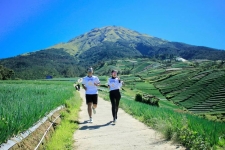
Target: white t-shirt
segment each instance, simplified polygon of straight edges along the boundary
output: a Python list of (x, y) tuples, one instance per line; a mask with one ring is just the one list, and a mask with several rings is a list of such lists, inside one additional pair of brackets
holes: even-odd
[(108, 84), (110, 88), (110, 91), (118, 89), (120, 89), (121, 86), (122, 88), (122, 82), (121, 80), (119, 84), (119, 79), (118, 78), (112, 79), (114, 78), (109, 78), (108, 80)]
[(95, 76), (89, 77), (87, 76), (83, 78), (82, 84), (84, 84), (86, 88), (87, 88), (85, 93), (88, 94), (98, 94), (98, 90), (96, 85), (93, 83), (99, 84), (100, 82), (97, 76)]

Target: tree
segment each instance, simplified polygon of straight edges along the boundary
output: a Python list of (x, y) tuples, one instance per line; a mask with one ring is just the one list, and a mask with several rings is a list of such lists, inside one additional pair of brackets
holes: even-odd
[(11, 79), (11, 77), (15, 74), (13, 70), (3, 67), (5, 66), (0, 65), (0, 80), (6, 80)]

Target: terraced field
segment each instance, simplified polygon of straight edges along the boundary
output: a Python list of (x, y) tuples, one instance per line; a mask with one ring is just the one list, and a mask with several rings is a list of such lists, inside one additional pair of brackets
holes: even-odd
[[(187, 109), (192, 112), (202, 114), (225, 114), (225, 71), (221, 69), (206, 69), (205, 68), (203, 72), (201, 68), (209, 65), (205, 62), (200, 64), (199, 67), (194, 67), (189, 64), (193, 64), (193, 62), (172, 62), (170, 68), (165, 67), (165, 63), (154, 62), (147, 59), (126, 59), (124, 60), (115, 61), (112, 63), (106, 62), (105, 66), (98, 70), (97, 69), (97, 73), (105, 70), (116, 69), (122, 71), (126, 70), (130, 70), (129, 75), (120, 75), (120, 77), (125, 83), (126, 87), (135, 92), (133, 93), (141, 91), (153, 95), (158, 96), (162, 99), (167, 99), (172, 102)], [(156, 89), (153, 90), (152, 83), (153, 83)], [(158, 93), (157, 88), (159, 91)]]
[(101, 75), (109, 75), (106, 72), (110, 73), (109, 70), (115, 69), (121, 72), (128, 71), (129, 71), (130, 74), (136, 74), (146, 71), (146, 74), (149, 69), (154, 68), (160, 66), (160, 64), (156, 62), (151, 61), (148, 59), (123, 59), (125, 60), (121, 60), (105, 62), (105, 65), (95, 71), (96, 74)]
[(168, 79), (163, 80), (159, 82), (156, 82), (155, 85), (168, 99), (179, 105), (181, 105), (186, 108), (190, 111), (197, 113), (201, 113), (212, 112), (217, 113), (217, 112), (221, 113), (225, 113), (225, 72), (220, 70), (207, 70), (209, 71), (186, 72), (179, 74), (176, 75)]

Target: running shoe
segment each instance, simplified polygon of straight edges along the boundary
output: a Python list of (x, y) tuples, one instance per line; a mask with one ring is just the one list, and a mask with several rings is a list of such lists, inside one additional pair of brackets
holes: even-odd
[(113, 123), (116, 124), (117, 120), (116, 118), (115, 120), (114, 118)]
[(90, 117), (90, 123), (94, 122), (93, 121), (92, 117), (91, 119)]

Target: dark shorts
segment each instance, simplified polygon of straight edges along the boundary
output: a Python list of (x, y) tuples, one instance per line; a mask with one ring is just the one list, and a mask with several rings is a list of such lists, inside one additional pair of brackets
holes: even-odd
[(98, 98), (98, 94), (86, 94), (86, 104), (90, 103), (97, 104)]

